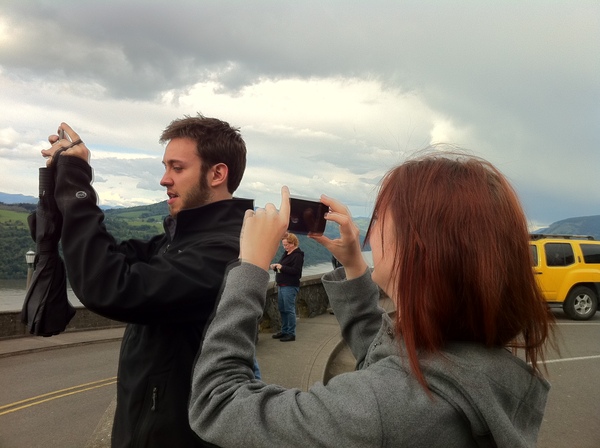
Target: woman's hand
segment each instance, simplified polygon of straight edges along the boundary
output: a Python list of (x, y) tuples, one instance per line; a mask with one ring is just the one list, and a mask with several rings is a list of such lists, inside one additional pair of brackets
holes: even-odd
[(257, 209), (256, 211), (248, 210), (246, 212), (241, 233), (240, 250), (240, 257), (242, 261), (250, 263), (260, 267), (266, 271), (269, 270), (270, 264), (288, 227), (290, 210), (289, 191), (285, 185), (281, 190), (282, 196), (280, 210), (278, 211), (272, 203), (267, 204), (264, 209)]
[(339, 225), (340, 237), (333, 240), (323, 235), (309, 234), (308, 236), (321, 244), (330, 251), (335, 258), (342, 264), (346, 272), (346, 278), (350, 279), (359, 277), (364, 274), (368, 267), (362, 255), (360, 245), (359, 237), (360, 233), (358, 228), (353, 221), (350, 213), (347, 207), (338, 201), (322, 194), (320, 201), (324, 204), (329, 207), (330, 211), (325, 216), (326, 220), (335, 222)]
[(61, 123), (58, 130), (59, 132), (64, 131), (64, 138), (60, 139), (59, 135), (51, 135), (47, 138), (52, 147), (41, 151), (42, 155), (48, 159), (45, 165), (50, 166), (53, 160), (53, 157), (58, 150), (64, 149), (61, 154), (79, 157), (89, 163), (90, 154), (89, 150), (82, 141), (79, 136), (70, 126), (65, 123)]

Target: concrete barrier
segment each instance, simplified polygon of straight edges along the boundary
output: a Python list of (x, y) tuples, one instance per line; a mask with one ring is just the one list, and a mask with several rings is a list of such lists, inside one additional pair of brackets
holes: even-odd
[[(76, 308), (76, 314), (68, 325), (65, 331), (77, 331), (121, 327), (125, 325), (124, 323), (112, 320), (101, 316), (81, 306)], [(20, 311), (2, 311), (0, 314), (0, 340), (10, 338), (30, 336), (26, 325), (21, 322), (21, 315)]]
[[(321, 281), (322, 274), (302, 277), (300, 290), (296, 300), (298, 317), (308, 318), (323, 314), (329, 306), (329, 302)], [(76, 331), (111, 328), (124, 326), (124, 323), (103, 317), (83, 307), (76, 307), (76, 313), (65, 331)], [(275, 285), (272, 281), (268, 286), (266, 306), (263, 319), (260, 324), (260, 331), (271, 332), (280, 331), (281, 321), (277, 303), (277, 290)], [(21, 322), (21, 311), (0, 311), (0, 340), (4, 339), (27, 336), (29, 335), (26, 325)]]
[[(301, 318), (311, 318), (322, 314), (326, 312), (329, 306), (329, 301), (321, 281), (322, 273), (301, 278), (300, 289), (296, 299), (297, 316)], [(260, 332), (276, 332), (280, 330), (281, 326), (281, 319), (278, 308), (277, 286), (272, 282), (268, 286), (266, 305), (262, 320), (260, 323)]]

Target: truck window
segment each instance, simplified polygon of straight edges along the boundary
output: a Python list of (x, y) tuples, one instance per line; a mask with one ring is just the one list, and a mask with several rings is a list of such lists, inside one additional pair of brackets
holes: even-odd
[(566, 243), (549, 243), (544, 246), (545, 248), (546, 257), (547, 265), (554, 267), (562, 266), (566, 266), (570, 265), (574, 263), (574, 253), (572, 248), (570, 244)]
[(600, 264), (600, 245), (585, 244), (581, 244), (581, 248), (584, 258), (584, 262), (591, 264)]

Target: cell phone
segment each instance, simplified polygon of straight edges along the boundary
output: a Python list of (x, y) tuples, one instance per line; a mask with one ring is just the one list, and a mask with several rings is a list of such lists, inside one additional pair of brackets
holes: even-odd
[(60, 140), (65, 139), (65, 131), (63, 129), (59, 129), (58, 132), (59, 141)]
[(288, 230), (293, 233), (304, 234), (312, 233), (321, 234), (325, 231), (326, 222), (325, 215), (329, 210), (327, 206), (319, 201), (305, 198), (295, 197), (290, 197), (290, 216)]

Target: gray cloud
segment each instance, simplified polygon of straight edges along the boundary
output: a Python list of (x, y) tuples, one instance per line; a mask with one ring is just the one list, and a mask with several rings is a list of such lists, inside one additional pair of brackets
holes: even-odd
[[(291, 2), (187, 1), (152, 2), (142, 1), (48, 1), (0, 2), (0, 77), (34, 93), (12, 100), (16, 103), (77, 110), (76, 102), (86, 101), (87, 113), (77, 112), (73, 119), (83, 121), (95, 137), (102, 137), (90, 112), (105, 114), (101, 126), (121, 132), (110, 144), (134, 147), (134, 141), (154, 142), (167, 113), (206, 111), (210, 102), (205, 98), (186, 105), (190, 92), (199, 82), (214, 82), (212, 95), (234, 100), (245, 96), (247, 89), (270, 80), (355, 79), (378, 82), (390, 92), (402, 92), (428, 109), (428, 115), (413, 109), (400, 116), (401, 123), (378, 123), (386, 130), (376, 135), (360, 115), (350, 123), (323, 119), (317, 112), (326, 105), (316, 103), (303, 111), (301, 124), (285, 132), (257, 131), (257, 116), (272, 105), (258, 102), (256, 112), (238, 112), (235, 101), (209, 112), (230, 115), (244, 125), (250, 150), (249, 168), (267, 171), (272, 179), (254, 179), (250, 169), (242, 186), (249, 193), (274, 190), (279, 180), (297, 179), (300, 191), (317, 194), (317, 188), (330, 188), (359, 205), (368, 195), (327, 183), (335, 173), (342, 179), (348, 172), (358, 188), (372, 188), (384, 171), (430, 141), (435, 124), (447, 120), (462, 141), (452, 141), (492, 160), (515, 182), (531, 219), (545, 222), (575, 215), (597, 214), (600, 209), (600, 193), (592, 187), (600, 159), (597, 148), (600, 141), (600, 6), (594, 1), (562, 2), (437, 2), (381, 0), (350, 2), (340, 0)], [(95, 171), (102, 177), (131, 176), (139, 189), (158, 192), (162, 168), (156, 160), (94, 160)], [(6, 143), (0, 138), (0, 158), (30, 157), (11, 146), (14, 136), (9, 131)], [(65, 102), (35, 93), (47, 85), (66, 89)], [(152, 137), (128, 134), (138, 123), (145, 120), (155, 126)], [(112, 110), (128, 108), (121, 125), (108, 125)], [(11, 116), (8, 125), (22, 133), (24, 119)], [(38, 153), (39, 138), (29, 137), (26, 143)], [(376, 108), (387, 108), (376, 98), (364, 98)], [(146, 108), (143, 116), (134, 116), (136, 103)], [(292, 103), (281, 114), (293, 113), (301, 105)], [(171, 100), (166, 108), (163, 102), (167, 91)]]
[(161, 186), (159, 182), (163, 173), (163, 168), (161, 164), (158, 160), (148, 158), (122, 159), (116, 158), (107, 158), (93, 159), (94, 173), (94, 181), (101, 182), (108, 182), (107, 177), (127, 177), (134, 180), (137, 188), (152, 191), (159, 191), (164, 192), (166, 188)]

